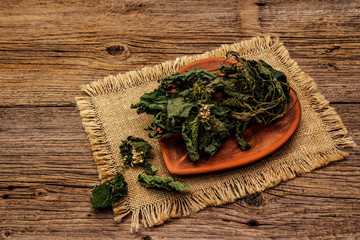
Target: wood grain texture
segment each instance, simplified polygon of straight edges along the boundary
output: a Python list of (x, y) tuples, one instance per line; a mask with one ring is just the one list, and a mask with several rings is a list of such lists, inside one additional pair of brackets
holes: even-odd
[(279, 36), (302, 69), (314, 78), (320, 90), (338, 111), (355, 142), (360, 143), (359, 115), (360, 111), (360, 58), (360, 1), (257, 1), (253, 0), (239, 1), (232, 0), (216, 1), (171, 1), (161, 0), (111, 1), (103, 0), (89, 1), (3, 0), (0, 7), (0, 239), (271, 239), (275, 238), (318, 239), (360, 239), (360, 157), (358, 148), (351, 151), (346, 159), (279, 185), (260, 194), (249, 196), (234, 203), (219, 207), (211, 207), (189, 217), (173, 220), (160, 227), (145, 229), (137, 234), (129, 234), (130, 219), (126, 218), (122, 224), (114, 224), (111, 212), (99, 212), (90, 209), (91, 188), (99, 182), (88, 141), (81, 125), (81, 120), (75, 105), (74, 96), (81, 94), (79, 85), (100, 79), (107, 75), (136, 69), (188, 54), (197, 54), (226, 44), (256, 36), (269, 34)]
[[(271, 34), (279, 36), (291, 52), (291, 56), (314, 78), (330, 101), (351, 101), (358, 97), (354, 89), (359, 87), (358, 75), (360, 62), (358, 56), (360, 51), (358, 18), (360, 6), (352, 1), (343, 2), (325, 1), (296, 2), (280, 1), (275, 2), (235, 1), (103, 1), (97, 1), (65, 1), (60, 4), (49, 1), (7, 1), (0, 9), (1, 34), (0, 45), (0, 66), (2, 72), (0, 97), (4, 106), (15, 105), (58, 106), (74, 104), (73, 97), (79, 94), (79, 85), (100, 79), (109, 74), (123, 72), (158, 63), (187, 54), (196, 54), (218, 47), (222, 44), (247, 39), (252, 36)], [(125, 49), (118, 54), (112, 55), (105, 50), (111, 46), (120, 46)], [(346, 89), (349, 84), (355, 87)], [(355, 72), (349, 73), (349, 67)], [(336, 95), (330, 93), (338, 90)], [(337, 79), (335, 83), (330, 79)]]
[[(133, 238), (149, 235), (155, 239), (164, 237), (175, 238), (184, 238), (194, 236), (212, 239), (226, 237), (253, 237), (258, 235), (272, 238), (281, 236), (285, 238), (293, 236), (293, 230), (297, 231), (298, 237), (304, 236), (315, 237), (323, 236), (330, 237), (347, 237), (356, 232), (360, 221), (359, 189), (360, 189), (359, 156), (355, 151), (344, 161), (331, 164), (327, 167), (289, 181), (255, 196), (250, 196), (235, 203), (216, 208), (209, 208), (189, 217), (174, 220), (161, 227), (143, 230), (139, 235), (132, 235), (128, 232), (130, 221), (129, 217), (119, 225), (113, 223), (111, 211), (101, 212), (90, 210), (91, 187), (99, 182), (87, 140), (81, 128), (80, 116), (74, 107), (52, 107), (18, 108), (0, 108), (2, 131), (0, 139), (0, 157), (7, 161), (1, 161), (0, 206), (0, 217), (1, 221), (0, 230), (3, 234), (10, 230), (12, 237), (30, 239), (36, 235), (45, 238), (52, 237), (91, 238), (120, 237), (125, 236)], [(359, 108), (339, 103), (336, 107), (357, 143), (360, 139), (360, 133), (352, 114), (359, 115)]]

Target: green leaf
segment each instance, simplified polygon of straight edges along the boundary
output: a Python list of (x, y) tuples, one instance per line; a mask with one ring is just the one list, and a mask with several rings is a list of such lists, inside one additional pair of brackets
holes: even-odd
[(128, 189), (127, 184), (122, 174), (118, 173), (117, 173), (113, 179), (113, 180), (107, 183), (103, 183), (94, 187), (92, 193), (91, 204), (92, 202), (92, 208), (105, 208), (113, 206), (115, 202), (116, 202), (122, 198), (127, 195)]
[(151, 176), (155, 175), (158, 170), (158, 169), (148, 162), (144, 162), (143, 165), (144, 170), (147, 175), (153, 175)]
[(104, 183), (99, 185), (98, 185), (93, 188), (91, 201), (92, 205), (92, 208), (105, 208), (113, 205), (113, 200), (111, 196), (112, 194), (112, 187), (108, 184)]
[(130, 142), (126, 139), (124, 140), (123, 140), (120, 146), (119, 145), (121, 156), (122, 154), (122, 160), (121, 158), (122, 163), (126, 166), (130, 166), (133, 160), (132, 146), (131, 146)]
[(170, 119), (177, 117), (182, 118), (187, 118), (192, 108), (196, 107), (196, 104), (187, 102), (183, 97), (177, 97), (179, 98), (175, 98), (168, 101), (167, 110), (167, 114), (168, 114), (167, 118)]
[(118, 173), (117, 173), (114, 178), (110, 183), (110, 184), (112, 188), (112, 198), (114, 201), (114, 203), (118, 200), (127, 195), (128, 189), (127, 183), (126, 182), (122, 174)]
[(200, 157), (198, 148), (199, 140), (199, 135), (200, 117), (197, 115), (192, 115), (186, 119), (182, 126), (182, 136), (185, 141), (186, 146), (189, 153), (190, 159), (193, 161), (197, 161)]
[(133, 137), (134, 136), (129, 136), (127, 139), (133, 147), (137, 152), (141, 152), (145, 155), (149, 153), (153, 148), (148, 142), (141, 138)]
[(139, 174), (138, 179), (139, 183), (143, 186), (147, 188), (153, 188), (164, 189), (168, 191), (179, 191), (177, 192), (185, 191), (189, 190), (190, 186), (189, 184), (183, 184), (178, 181), (174, 181), (174, 179), (170, 177), (164, 178), (166, 179), (157, 176), (153, 176), (144, 174)]
[(146, 93), (140, 97), (140, 102), (136, 104), (132, 104), (130, 108), (138, 108), (137, 111), (138, 114), (146, 112), (148, 114), (154, 115), (158, 113), (160, 111), (166, 111), (166, 107), (168, 100), (178, 95), (178, 93), (172, 93), (168, 92), (163, 88), (159, 87), (159, 88), (154, 90), (153, 92), (147, 93)]
[(131, 136), (128, 136), (124, 141), (123, 139), (122, 143), (119, 148), (120, 148), (120, 152), (122, 156), (122, 162), (124, 166), (132, 166), (135, 164), (143, 163), (149, 152), (153, 149), (151, 145), (146, 141), (144, 139)]
[(247, 125), (248, 124), (240, 121), (239, 121), (236, 128), (236, 138), (239, 145), (242, 150), (245, 150), (250, 148), (251, 147), (250, 143), (248, 143), (244, 140), (243, 135), (242, 136), (244, 130), (246, 129)]

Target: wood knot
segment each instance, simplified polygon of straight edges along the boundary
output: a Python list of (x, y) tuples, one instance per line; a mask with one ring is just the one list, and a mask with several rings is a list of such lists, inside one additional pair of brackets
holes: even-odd
[(112, 45), (108, 45), (105, 49), (105, 52), (110, 55), (116, 57), (118, 59), (123, 60), (127, 58), (130, 54), (130, 53), (127, 46), (124, 44), (110, 44)]
[(5, 237), (9, 237), (11, 233), (9, 232), (11, 231), (5, 231), (4, 234)]
[(250, 226), (259, 226), (260, 225), (258, 221), (253, 219), (251, 220), (248, 221), (250, 222), (246, 223)]
[(47, 195), (47, 191), (44, 189), (36, 189), (35, 191), (35, 195), (38, 197), (43, 197)]
[(14, 188), (11, 184), (9, 187), (8, 185), (8, 190), (13, 190)]
[(5, 194), (1, 197), (4, 199), (8, 199), (9, 195), (7, 194)]
[(333, 63), (324, 63), (320, 65), (321, 68), (334, 70), (336, 71), (340, 69)]
[(115, 45), (117, 46), (110, 46), (106, 48), (106, 51), (109, 53), (107, 54), (114, 55), (121, 55), (125, 49), (124, 47), (120, 45)]
[(333, 52), (339, 49), (341, 49), (341, 45), (334, 44), (332, 47), (326, 48), (323, 54), (328, 54)]
[(244, 199), (246, 203), (250, 206), (254, 206), (258, 207), (262, 205), (263, 205), (263, 199), (262, 195), (258, 194), (251, 194), (253, 195), (249, 195), (244, 198), (246, 199)]
[(144, 240), (151, 240), (151, 237), (148, 235), (143, 236), (141, 239)]

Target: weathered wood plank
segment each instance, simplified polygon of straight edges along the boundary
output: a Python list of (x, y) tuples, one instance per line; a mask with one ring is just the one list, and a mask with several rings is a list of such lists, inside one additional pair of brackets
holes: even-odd
[(51, 105), (55, 106), (74, 105), (73, 96), (80, 94), (79, 85), (100, 79), (107, 75), (131, 70), (155, 64), (187, 54), (195, 54), (216, 48), (222, 44), (247, 39), (253, 36), (270, 34), (280, 36), (290, 51), (292, 57), (299, 62), (300, 66), (314, 78), (329, 101), (342, 102), (360, 101), (355, 89), (360, 87), (358, 79), (360, 61), (356, 56), (360, 54), (359, 31), (359, 3), (352, 1), (339, 2), (327, 1), (323, 2), (311, 1), (300, 2), (294, 1), (266, 1), (262, 2), (250, 1), (232, 1), (125, 1), (84, 1), (56, 3), (49, 1), (6, 1), (0, 8), (1, 35), (0, 46), (1, 91), (0, 96), (2, 106), (26, 105), (39, 106)]
[(186, 239), (190, 238), (205, 239), (328, 238), (359, 238), (360, 208), (359, 155), (358, 150), (353, 150), (347, 159), (284, 183), (264, 192), (218, 208), (208, 208), (187, 218), (176, 219), (158, 228), (147, 229), (136, 235), (129, 234), (130, 218), (119, 225), (114, 223), (110, 212), (91, 211), (89, 201), (92, 186), (98, 183), (96, 168), (92, 160), (91, 151), (76, 110), (73, 97), (80, 94), (79, 85), (100, 79), (109, 74), (128, 71), (155, 64), (187, 54), (197, 54), (217, 47), (223, 44), (268, 34), (279, 36), (302, 69), (315, 79), (321, 91), (335, 106), (355, 141), (360, 143), (359, 116), (360, 89), (359, 74), (360, 3), (356, 1), (292, 1), (286, 0), (274, 1), (236, 0), (214, 1), (167, 1), (163, 0), (109, 1), (105, 0), (87, 1), (39, 1), (3, 0), (0, 6), (0, 138), (0, 239)]
[[(187, 218), (175, 219), (158, 228), (142, 230), (138, 235), (129, 234), (130, 219), (126, 218), (120, 225), (113, 223), (111, 211), (103, 212), (90, 210), (91, 187), (98, 183), (96, 168), (92, 160), (91, 152), (77, 110), (73, 107), (53, 107), (15, 108), (0, 108), (1, 133), (0, 138), (0, 209), (0, 233), (4, 238), (7, 234), (16, 239), (47, 239), (56, 238), (87, 239), (112, 238), (131, 239), (149, 236), (153, 239), (170, 238), (190, 238), (194, 236), (198, 239), (221, 239), (254, 238), (259, 235), (263, 238), (300, 238), (307, 237), (316, 238), (323, 237), (330, 238), (353, 237), (360, 226), (360, 187), (359, 174), (360, 161), (358, 153), (354, 150), (346, 160), (334, 163), (326, 167), (284, 183), (257, 195), (250, 196), (235, 203), (216, 208), (208, 208)], [(360, 134), (357, 120), (353, 117), (360, 114), (359, 105), (343, 104), (334, 104), (356, 143), (360, 141)]]

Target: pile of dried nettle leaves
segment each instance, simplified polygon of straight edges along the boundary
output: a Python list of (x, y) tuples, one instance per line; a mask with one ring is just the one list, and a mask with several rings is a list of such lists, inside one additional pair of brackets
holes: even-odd
[[(252, 146), (243, 139), (242, 134), (249, 124), (260, 123), (267, 125), (284, 116), (288, 109), (290, 87), (284, 74), (274, 69), (264, 61), (245, 60), (235, 52), (228, 52), (225, 57), (235, 59), (237, 63), (222, 65), (218, 69), (202, 70), (198, 68), (181, 73), (176, 73), (158, 80), (160, 86), (153, 91), (140, 97), (139, 103), (132, 105), (131, 108), (137, 108), (137, 114), (146, 113), (154, 116), (153, 122), (145, 129), (153, 132), (148, 134), (152, 138), (166, 138), (180, 132), (185, 142), (191, 161), (197, 161), (202, 154), (213, 155), (229, 135), (235, 135), (240, 148), (244, 151)], [(155, 176), (157, 169), (147, 162), (148, 154), (152, 148), (145, 140), (134, 137), (128, 137), (120, 147), (122, 158), (121, 172), (128, 166), (143, 165), (144, 173), (138, 176), (139, 183), (145, 187), (165, 189), (171, 191), (184, 191), (189, 189), (189, 185), (185, 185), (169, 177), (165, 179)], [(92, 202), (94, 208), (111, 206), (127, 193), (127, 185), (121, 173), (117, 174), (111, 182), (102, 184), (94, 187)], [(217, 70), (219, 74), (210, 73)]]

